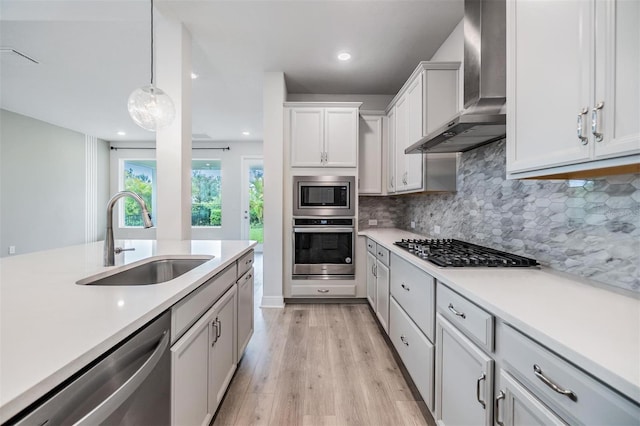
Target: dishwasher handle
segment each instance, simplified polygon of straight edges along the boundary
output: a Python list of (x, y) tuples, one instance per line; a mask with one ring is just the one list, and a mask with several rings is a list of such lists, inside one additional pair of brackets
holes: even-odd
[(114, 392), (96, 407), (77, 422), (76, 421), (75, 426), (90, 426), (102, 423), (129, 398), (146, 379), (155, 368), (168, 347), (170, 338), (170, 334), (165, 330), (163, 336), (153, 352), (140, 368)]

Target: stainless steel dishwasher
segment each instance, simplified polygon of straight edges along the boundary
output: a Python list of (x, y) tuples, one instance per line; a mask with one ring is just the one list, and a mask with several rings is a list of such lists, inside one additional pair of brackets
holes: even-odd
[(47, 395), (6, 424), (51, 426), (56, 425), (170, 425), (170, 312), (166, 312), (154, 320)]

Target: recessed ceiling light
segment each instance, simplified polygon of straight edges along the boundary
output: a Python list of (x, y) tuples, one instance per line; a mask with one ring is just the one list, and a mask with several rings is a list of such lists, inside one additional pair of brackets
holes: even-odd
[(243, 130), (242, 135), (247, 136), (251, 135), (250, 134), (250, 132), (248, 131), (244, 131)]
[(338, 53), (337, 58), (342, 61), (347, 61), (351, 59), (351, 54), (348, 52), (343, 51), (343, 52)]
[(123, 131), (119, 131), (118, 130), (117, 135), (121, 136), (125, 136), (126, 134), (127, 133)]
[(191, 72), (191, 79), (197, 79), (199, 75), (193, 72)]

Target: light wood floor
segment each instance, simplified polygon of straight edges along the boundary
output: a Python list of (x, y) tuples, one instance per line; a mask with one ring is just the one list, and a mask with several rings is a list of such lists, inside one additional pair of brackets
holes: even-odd
[[(288, 304), (285, 309), (256, 309), (254, 334), (215, 418), (214, 425), (434, 425), (421, 398), (406, 382), (367, 304)], [(261, 286), (256, 287), (256, 306), (261, 298)]]

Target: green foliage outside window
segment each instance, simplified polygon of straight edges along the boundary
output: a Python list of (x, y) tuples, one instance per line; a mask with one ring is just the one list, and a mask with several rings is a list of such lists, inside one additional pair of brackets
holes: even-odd
[[(145, 174), (135, 174), (132, 168), (130, 168), (125, 171), (125, 176), (124, 189), (135, 193), (141, 196), (144, 200), (147, 206), (149, 212), (153, 218), (152, 203), (152, 185), (151, 178)], [(143, 226), (143, 222), (141, 214), (141, 209), (138, 203), (129, 197), (124, 198), (125, 220), (124, 226)]]
[(204, 173), (199, 170), (192, 170), (192, 226), (222, 226), (221, 201), (221, 176)]

